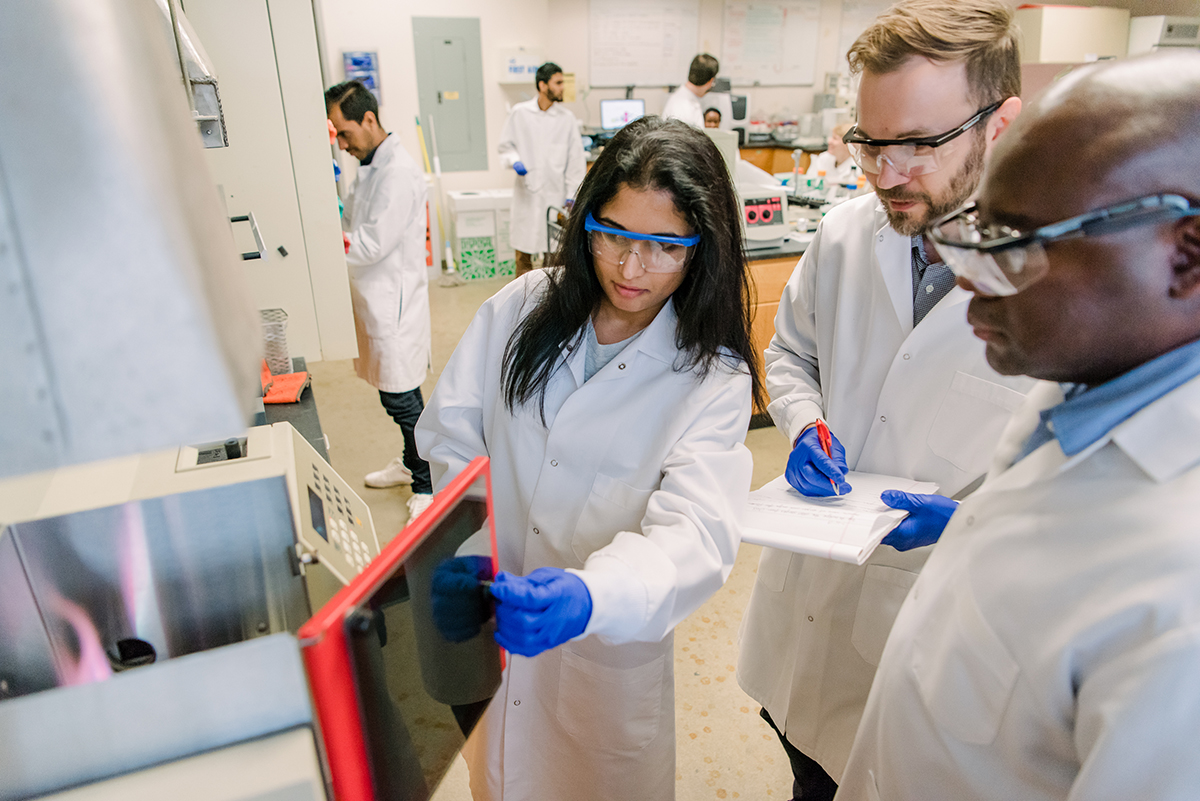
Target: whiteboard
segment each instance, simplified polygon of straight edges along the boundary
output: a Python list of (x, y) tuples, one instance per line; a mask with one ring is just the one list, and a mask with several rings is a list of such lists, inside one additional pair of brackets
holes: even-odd
[(777, 0), (773, 2), (746, 2), (727, 0), (724, 9), (721, 73), (729, 77), (734, 85), (813, 85), (816, 67), (820, 16), (820, 0)]
[(682, 85), (686, 80), (691, 61), (698, 54), (699, 0), (590, 0), (589, 19), (589, 84), (596, 87), (653, 86)]

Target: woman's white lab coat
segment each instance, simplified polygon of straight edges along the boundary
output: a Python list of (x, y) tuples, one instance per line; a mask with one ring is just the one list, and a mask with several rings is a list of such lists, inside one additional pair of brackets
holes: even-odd
[(358, 375), (381, 391), (398, 393), (419, 388), (428, 370), (431, 346), (431, 331), (426, 258), (426, 187), (423, 175), (393, 134), (380, 144), (368, 166), (360, 166), (345, 202), (343, 225), (351, 244), (346, 256), (359, 352), (355, 365)]
[[(952, 496), (986, 472), (994, 445), (1032, 380), (1000, 376), (986, 364), (983, 342), (973, 337), (964, 317), (969, 294), (956, 286), (913, 328), (911, 239), (892, 230), (874, 193), (841, 204), (828, 213), (781, 297), (774, 338), (766, 353), (769, 412), (789, 442), (820, 415), (845, 447), (849, 469), (937, 482), (943, 495)], [(900, 552), (882, 545), (862, 567), (765, 547), (742, 628), (738, 673), (740, 686), (765, 707), (793, 744), (820, 763), (836, 781), (841, 775), (885, 640), (899, 607), (931, 548)]]
[(737, 525), (749, 488), (752, 458), (743, 443), (750, 415), (750, 376), (724, 368), (703, 379), (676, 371), (676, 314), (670, 301), (641, 335), (587, 382), (583, 381), (584, 347), (568, 352), (551, 378), (545, 400), (545, 425), (535, 403), (510, 414), (503, 401), (500, 380), (504, 349), (515, 326), (540, 293), (545, 276), (539, 270), (513, 282), (481, 307), (441, 376), (416, 430), (420, 452), (431, 464), (436, 489), (442, 487), (478, 455), (490, 456), (500, 568), (521, 575), (543, 566), (572, 569), (584, 580), (593, 599), (593, 612), (583, 636), (531, 659), (512, 655), (501, 686), (466, 749), (475, 799), (606, 799), (673, 799), (675, 782), (673, 628), (721, 586), (732, 567), (740, 538)]
[(546, 212), (550, 206), (563, 207), (567, 198), (574, 197), (586, 173), (586, 158), (583, 150), (578, 121), (572, 113), (556, 102), (543, 112), (536, 98), (514, 105), (504, 125), (498, 150), (505, 168), (511, 169), (516, 162), (521, 162), (527, 170), (526, 176), (515, 176), (510, 222), (510, 242), (515, 249), (530, 254), (543, 253), (547, 246)]
[(1054, 439), (1013, 465), (1013, 460), (1039, 421), (1038, 412), (1063, 400), (1058, 384), (1040, 384), (1004, 433), (989, 480), (960, 506), (903, 607), (886, 648), (838, 798), (862, 801), (881, 799), (971, 799), (1002, 801), (1116, 801), (1121, 800), (1190, 801), (1200, 795), (1200, 679), (1200, 541), (1196, 507), (1200, 498), (1200, 379), (1193, 379), (1134, 414), (1084, 451), (1068, 458)]

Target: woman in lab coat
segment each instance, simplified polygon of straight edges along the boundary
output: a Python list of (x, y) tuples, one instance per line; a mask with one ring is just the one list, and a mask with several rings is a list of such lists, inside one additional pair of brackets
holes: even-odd
[(541, 575), (551, 613), (527, 616), (539, 632), (556, 631), (533, 648), (512, 645), (504, 614), (513, 596), (497, 590), (498, 640), (534, 657), (512, 656), (500, 687), (466, 749), (475, 799), (672, 799), (674, 795), (673, 628), (720, 587), (731, 569), (739, 541), (737, 521), (750, 487), (751, 457), (743, 443), (753, 397), (761, 393), (750, 335), (750, 294), (734, 191), (720, 155), (708, 137), (684, 123), (649, 117), (628, 125), (613, 139), (584, 182), (564, 236), (560, 268), (519, 278), (483, 305), (450, 360), (418, 426), (418, 444), (441, 488), (478, 455), (490, 456), (500, 570), (497, 585), (522, 587)]

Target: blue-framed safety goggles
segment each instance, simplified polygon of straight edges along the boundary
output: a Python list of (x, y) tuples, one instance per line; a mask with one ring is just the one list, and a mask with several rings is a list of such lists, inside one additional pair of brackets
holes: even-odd
[(590, 243), (592, 255), (624, 265), (630, 253), (636, 253), (644, 270), (648, 272), (668, 273), (682, 271), (692, 248), (702, 240), (700, 234), (684, 237), (678, 237), (639, 233), (603, 225), (596, 220), (590, 212), (585, 219), (584, 228), (591, 233)]

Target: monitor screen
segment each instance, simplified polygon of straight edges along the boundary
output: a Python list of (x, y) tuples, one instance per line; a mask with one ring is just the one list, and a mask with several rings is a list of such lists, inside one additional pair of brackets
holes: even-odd
[(607, 130), (614, 130), (622, 128), (627, 124), (645, 115), (645, 101), (641, 99), (614, 99), (600, 101), (601, 121), (601, 127)]
[[(428, 801), (499, 686), (502, 660), (489, 610), (480, 615), (481, 630), (464, 641), (451, 641), (442, 634), (431, 604), (433, 573), (456, 554), (467, 539), (492, 544), (486, 483), (486, 460), (476, 460), (485, 464), (482, 472), (473, 465), (435, 499), (435, 504), (395, 538), (377, 559), (299, 633), (323, 642), (306, 645), (306, 654), (337, 795), (353, 798), (342, 755), (348, 740), (355, 738), (370, 770), (362, 778), (372, 789), (366, 797), (379, 801)], [(335, 729), (331, 714), (341, 718), (352, 708), (358, 712), (352, 737)], [(335, 657), (342, 667), (331, 672), (320, 667), (328, 665), (316, 651), (341, 641)]]

